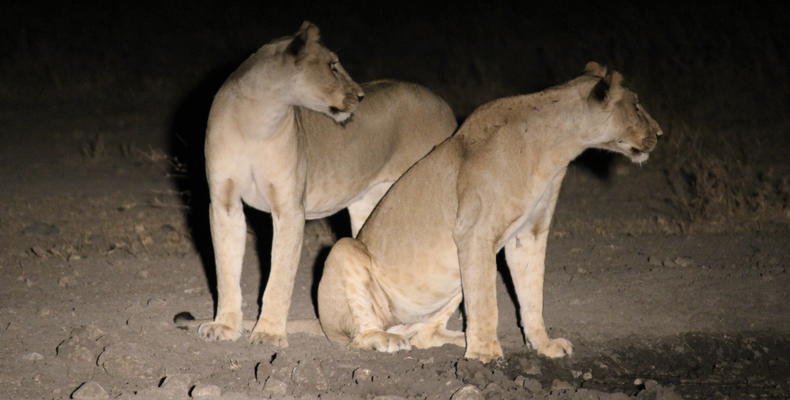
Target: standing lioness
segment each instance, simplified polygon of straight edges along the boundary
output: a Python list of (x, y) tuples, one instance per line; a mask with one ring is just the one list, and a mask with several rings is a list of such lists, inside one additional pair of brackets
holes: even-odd
[[(503, 246), (519, 303), (524, 336), (538, 353), (552, 358), (572, 353), (572, 344), (563, 338), (549, 339), (542, 316), (543, 298), (544, 258), (550, 222), (568, 163), (587, 148), (597, 147), (622, 153), (635, 162), (645, 161), (662, 133), (658, 125), (640, 105), (635, 94), (622, 86), (619, 72), (608, 72), (596, 63), (588, 63), (585, 74), (567, 83), (534, 94), (501, 99), (480, 107), (466, 120), (455, 136), (445, 141), (400, 178), (379, 204), (356, 239), (343, 239), (334, 246), (328, 257), (318, 291), (319, 316), (323, 330), (332, 341), (383, 351), (395, 351), (413, 346), (423, 348), (450, 343), (466, 347), (465, 357), (487, 361), (503, 356), (496, 334), (498, 314), (495, 291), (496, 254)], [(466, 333), (446, 330), (446, 321), (464, 299), (467, 320)]]
[(326, 217), (348, 206), (354, 235), (389, 187), (405, 170), (453, 132), (456, 124), (452, 111), (444, 101), (421, 86), (393, 81), (378, 81), (360, 86), (349, 77), (334, 54), (319, 43), (319, 29), (306, 21), (295, 35), (266, 44), (244, 62), (226, 81), (216, 95), (209, 116), (205, 148), (207, 172), (211, 203), (209, 211), (217, 274), (218, 306), (215, 321), (200, 326), (199, 333), (207, 339), (234, 340), (240, 336), (242, 317), (240, 279), (246, 232), (242, 203), (273, 214), (273, 239), (269, 279), (263, 295), (261, 314), (251, 336), (251, 342), (267, 342), (287, 347), (285, 326), (302, 245), (304, 220)]

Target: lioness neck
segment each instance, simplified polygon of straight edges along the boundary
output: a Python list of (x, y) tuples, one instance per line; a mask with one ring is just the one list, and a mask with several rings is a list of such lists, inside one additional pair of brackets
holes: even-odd
[(466, 143), (485, 143), (500, 132), (519, 135), (524, 144), (532, 149), (531, 153), (549, 155), (541, 160), (545, 168), (552, 169), (562, 168), (605, 135), (607, 115), (590, 108), (588, 104), (588, 95), (598, 80), (586, 77), (581, 77), (561, 85), (549, 88), (541, 92), (499, 99), (483, 106), (469, 118), (459, 132), (459, 136), (464, 136)]
[(247, 139), (258, 140), (273, 139), (281, 134), (294, 134), (295, 119), (293, 91), (290, 87), (291, 81), (288, 76), (283, 76), (282, 69), (273, 64), (279, 61), (275, 58), (261, 56), (260, 51), (248, 58), (231, 77), (226, 84), (228, 94), (232, 98), (236, 108), (241, 111), (236, 113), (236, 122)]

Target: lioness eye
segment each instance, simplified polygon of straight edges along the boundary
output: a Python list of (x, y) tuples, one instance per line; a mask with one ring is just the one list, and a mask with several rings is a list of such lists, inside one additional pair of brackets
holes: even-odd
[(330, 69), (333, 73), (337, 73), (338, 71), (338, 61), (333, 61), (329, 63), (329, 67)]

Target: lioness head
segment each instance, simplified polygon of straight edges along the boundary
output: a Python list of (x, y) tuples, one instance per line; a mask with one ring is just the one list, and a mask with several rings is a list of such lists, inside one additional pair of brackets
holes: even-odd
[(336, 121), (342, 123), (349, 119), (364, 96), (363, 90), (348, 74), (340, 63), (337, 55), (322, 45), (319, 40), (320, 36), (318, 27), (306, 20), (286, 48), (287, 62), (292, 62), (296, 70), (293, 83), (298, 100), (301, 106), (323, 113), (331, 117)]
[(631, 162), (640, 163), (648, 160), (648, 153), (653, 150), (657, 142), (657, 136), (661, 136), (663, 132), (658, 124), (640, 104), (637, 94), (622, 86), (623, 77), (618, 71), (609, 71), (596, 62), (589, 62), (585, 69), (585, 74), (598, 78), (599, 82), (594, 87), (589, 97), (590, 106), (607, 113), (607, 126), (600, 143), (595, 143), (596, 147), (620, 153), (630, 158)]

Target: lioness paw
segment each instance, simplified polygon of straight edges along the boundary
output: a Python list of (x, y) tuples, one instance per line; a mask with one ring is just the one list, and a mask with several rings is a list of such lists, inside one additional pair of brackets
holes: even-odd
[(218, 340), (225, 341), (234, 341), (238, 339), (241, 333), (240, 328), (234, 328), (227, 324), (216, 322), (209, 322), (207, 323), (201, 324), (198, 330), (199, 335), (208, 341), (214, 341)]
[(400, 350), (410, 350), (411, 346), (408, 340), (402, 335), (380, 331), (371, 331), (357, 335), (354, 339), (352, 345), (355, 347), (362, 349), (373, 349), (380, 352), (386, 352), (390, 353), (399, 351)]
[(472, 347), (468, 346), (465, 354), (465, 358), (470, 359), (477, 359), (484, 363), (488, 363), (492, 361), (503, 357), (503, 351), (498, 341)]
[(286, 335), (279, 335), (271, 334), (263, 332), (252, 332), (249, 340), (251, 344), (270, 344), (279, 347), (288, 347), (288, 343)]
[(552, 339), (547, 342), (542, 346), (537, 349), (537, 352), (542, 355), (551, 358), (559, 358), (567, 355), (568, 356), (572, 355), (573, 351), (573, 346), (570, 341), (563, 338), (555, 338), (557, 339)]

